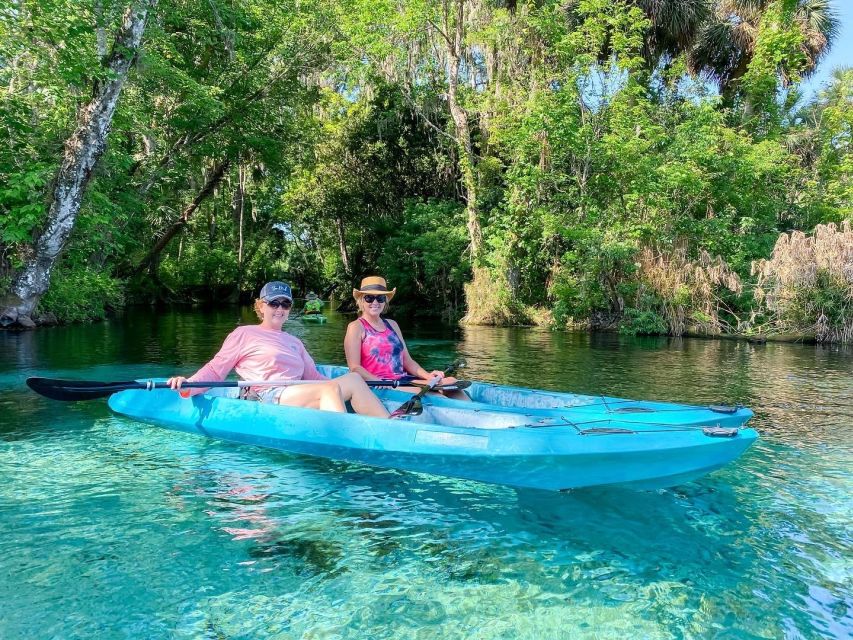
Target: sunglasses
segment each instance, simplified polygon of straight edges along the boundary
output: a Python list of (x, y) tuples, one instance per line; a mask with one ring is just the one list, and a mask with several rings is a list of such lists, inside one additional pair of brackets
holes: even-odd
[(281, 309), (287, 310), (292, 307), (292, 302), (287, 300), (280, 301), (274, 301), (266, 302), (267, 306), (268, 306), (274, 309), (283, 308)]
[(382, 294), (382, 295), (368, 295), (363, 296), (364, 301), (369, 304), (373, 303), (375, 301), (381, 303), (386, 303), (387, 299), (386, 295)]

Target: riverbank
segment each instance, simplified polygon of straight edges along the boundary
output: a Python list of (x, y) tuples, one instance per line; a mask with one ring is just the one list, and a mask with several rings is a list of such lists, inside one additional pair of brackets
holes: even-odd
[[(59, 321), (53, 313), (47, 313), (34, 316), (31, 321), (23, 325), (15, 323), (8, 326), (0, 326), (0, 331), (17, 332), (37, 329), (96, 323), (111, 319), (120, 318), (125, 312), (142, 309), (160, 310), (165, 309), (181, 309), (194, 310), (209, 308), (209, 303), (200, 305), (171, 305), (164, 307), (145, 305), (131, 305), (121, 310), (112, 310), (102, 318), (94, 318), (87, 321), (64, 323)], [(642, 334), (645, 335), (663, 337), (678, 337), (698, 339), (746, 341), (750, 343), (759, 344), (768, 342), (814, 344), (818, 343), (814, 333), (744, 334), (713, 334), (688, 331), (679, 337), (666, 334)], [(487, 326), (497, 326), (505, 328), (537, 328), (554, 331), (571, 333), (604, 334), (621, 334), (618, 324), (608, 327), (600, 326), (590, 329), (578, 324), (561, 327), (557, 327), (550, 312), (542, 311), (536, 315), (542, 321), (527, 324), (484, 325), (459, 324), (466, 327)], [(342, 315), (353, 315), (344, 311)], [(244, 307), (232, 305), (235, 309)], [(423, 322), (423, 317), (418, 318)]]

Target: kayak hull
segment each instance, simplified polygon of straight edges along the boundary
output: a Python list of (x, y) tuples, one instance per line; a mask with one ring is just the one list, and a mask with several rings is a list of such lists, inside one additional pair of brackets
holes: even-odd
[(322, 324), (327, 322), (327, 318), (323, 315), (319, 314), (303, 314), (302, 321), (311, 323)]
[(561, 490), (604, 485), (616, 485), (647, 489), (671, 486), (706, 474), (738, 458), (758, 436), (752, 429), (741, 429), (732, 437), (710, 437), (698, 429), (654, 430), (613, 421), (588, 431), (552, 418), (508, 412), (491, 412), (442, 407), (426, 407), (422, 415), (401, 420), (389, 420), (246, 401), (220, 395), (222, 390), (183, 399), (170, 390), (131, 390), (112, 395), (108, 403), (115, 412), (161, 426), (223, 440), (294, 453), (525, 488)]

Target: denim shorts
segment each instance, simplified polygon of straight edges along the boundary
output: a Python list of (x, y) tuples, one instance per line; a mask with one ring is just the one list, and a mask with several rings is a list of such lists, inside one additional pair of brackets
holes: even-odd
[(257, 391), (258, 400), (263, 403), (274, 404), (278, 404), (281, 395), (287, 387), (285, 386), (280, 386), (278, 387), (270, 387), (262, 388)]

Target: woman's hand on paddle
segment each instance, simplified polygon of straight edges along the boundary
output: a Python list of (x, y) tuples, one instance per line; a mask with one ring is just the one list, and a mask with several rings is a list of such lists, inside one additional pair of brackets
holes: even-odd
[(176, 376), (168, 379), (167, 382), (171, 389), (176, 390), (180, 390), (184, 382), (186, 382), (188, 378), (181, 376)]
[(182, 389), (182, 384), (188, 381), (187, 377), (179, 376), (168, 378), (167, 382), (172, 389), (178, 392), (181, 397), (185, 399), (189, 398), (191, 394), (191, 389)]
[(445, 376), (443, 371), (435, 370), (429, 373), (429, 380), (436, 377), (440, 377), (438, 384), (443, 385), (448, 385), (453, 384), (457, 382), (457, 378), (450, 376)]

